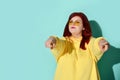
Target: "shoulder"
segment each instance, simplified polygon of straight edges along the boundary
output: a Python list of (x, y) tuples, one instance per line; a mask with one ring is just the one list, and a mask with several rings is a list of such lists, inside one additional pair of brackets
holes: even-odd
[(61, 40), (70, 41), (71, 41), (71, 38), (69, 37), (60, 37)]
[(66, 38), (65, 37), (61, 37), (55, 35), (51, 36), (49, 36), (55, 38), (57, 40), (66, 40)]
[(66, 37), (60, 37), (61, 40), (66, 40)]
[(89, 45), (93, 44), (97, 44), (101, 39), (105, 39), (102, 37), (98, 37), (96, 38), (92, 36), (91, 35)]
[(92, 36), (90, 38), (89, 44), (93, 43), (94, 42), (96, 38)]

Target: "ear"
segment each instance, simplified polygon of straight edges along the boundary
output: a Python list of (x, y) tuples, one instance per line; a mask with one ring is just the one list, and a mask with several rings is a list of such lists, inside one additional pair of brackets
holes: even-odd
[(83, 29), (84, 30), (85, 30), (84, 26)]

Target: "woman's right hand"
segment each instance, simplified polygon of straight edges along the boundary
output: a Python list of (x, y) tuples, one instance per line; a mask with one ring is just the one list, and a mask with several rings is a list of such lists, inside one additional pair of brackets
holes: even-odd
[(45, 42), (45, 46), (48, 48), (53, 49), (56, 45), (56, 39), (53, 37), (49, 37), (47, 41)]

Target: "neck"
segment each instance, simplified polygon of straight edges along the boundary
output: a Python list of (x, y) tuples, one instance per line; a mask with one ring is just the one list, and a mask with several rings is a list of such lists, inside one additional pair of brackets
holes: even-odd
[(72, 34), (72, 37), (77, 38), (83, 37), (82, 36), (82, 34)]

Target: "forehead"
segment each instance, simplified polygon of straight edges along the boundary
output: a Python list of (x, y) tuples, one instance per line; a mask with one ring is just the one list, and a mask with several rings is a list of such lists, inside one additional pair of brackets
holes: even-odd
[(82, 20), (81, 17), (77, 16), (72, 17), (70, 20), (80, 20), (81, 21)]

